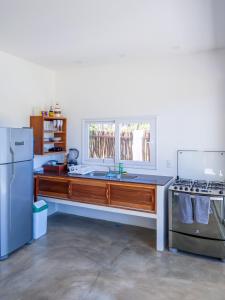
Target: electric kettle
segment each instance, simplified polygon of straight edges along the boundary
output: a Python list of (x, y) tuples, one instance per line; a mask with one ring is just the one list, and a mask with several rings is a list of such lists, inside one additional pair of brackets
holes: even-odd
[(67, 155), (67, 166), (77, 165), (77, 160), (79, 156), (79, 151), (75, 148), (71, 148), (70, 147), (69, 152)]

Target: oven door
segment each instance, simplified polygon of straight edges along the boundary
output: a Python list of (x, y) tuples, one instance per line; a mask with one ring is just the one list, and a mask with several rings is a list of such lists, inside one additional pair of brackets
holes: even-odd
[(179, 192), (169, 191), (169, 229), (176, 232), (206, 238), (221, 240), (225, 240), (224, 212), (225, 207), (224, 206), (224, 197), (222, 196), (214, 197), (210, 197), (210, 209), (209, 222), (207, 225), (194, 223), (192, 224), (185, 224), (180, 222), (179, 217), (179, 211), (178, 202)]

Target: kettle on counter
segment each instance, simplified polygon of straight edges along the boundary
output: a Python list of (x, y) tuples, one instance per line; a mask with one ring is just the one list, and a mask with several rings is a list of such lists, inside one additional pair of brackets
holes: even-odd
[(68, 168), (70, 166), (77, 165), (77, 160), (79, 156), (79, 152), (78, 149), (74, 148), (70, 148), (69, 151), (69, 153), (67, 155), (67, 164)]

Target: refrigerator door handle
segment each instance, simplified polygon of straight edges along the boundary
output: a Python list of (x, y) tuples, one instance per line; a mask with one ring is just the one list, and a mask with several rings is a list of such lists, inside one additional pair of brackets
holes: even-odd
[(11, 173), (9, 185), (9, 227), (11, 231), (12, 225), (12, 214), (11, 216), (12, 208), (12, 185), (15, 178), (15, 173), (14, 156), (14, 152), (10, 144), (10, 151), (12, 159), (11, 168)]
[(15, 163), (14, 159), (15, 157), (14, 152), (12, 147), (10, 145), (10, 152), (12, 157), (12, 161), (11, 165), (12, 169), (12, 173), (11, 177), (10, 184), (11, 185), (15, 178), (15, 167), (14, 163)]
[(10, 130), (10, 143), (9, 147), (10, 147), (11, 158), (12, 158), (11, 162), (13, 163), (15, 160), (15, 156), (13, 148), (12, 141), (13, 140), (12, 137), (12, 130)]
[(15, 176), (15, 168), (14, 164), (15, 160), (15, 156), (14, 151), (11, 145), (10, 146), (10, 151), (12, 159), (11, 161), (12, 169), (12, 182)]

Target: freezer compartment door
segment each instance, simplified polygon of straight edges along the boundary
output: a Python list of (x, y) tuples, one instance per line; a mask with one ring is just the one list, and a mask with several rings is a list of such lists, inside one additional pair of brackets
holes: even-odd
[(33, 178), (32, 173), (33, 165), (33, 161), (26, 161), (12, 164), (0, 165), (0, 230), (1, 234), (0, 241), (0, 257), (10, 253), (32, 240), (32, 215), (33, 193)]
[(221, 240), (225, 240), (225, 236), (224, 213), (224, 202), (223, 197), (214, 197), (218, 200), (213, 200), (214, 196), (210, 202), (210, 209), (209, 222), (207, 225), (203, 224), (199, 224), (194, 222), (193, 224), (185, 224), (180, 221), (179, 214), (179, 208), (178, 201), (179, 193), (174, 192), (170, 191), (169, 194), (169, 229), (173, 231), (201, 237), (216, 239)]
[(2, 164), (22, 161), (29, 160), (33, 159), (33, 130), (29, 128), (0, 128), (0, 137), (1, 141), (0, 152), (0, 164)]

